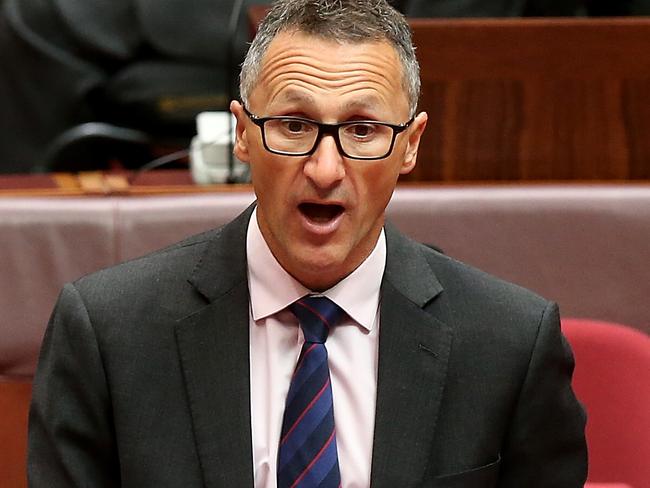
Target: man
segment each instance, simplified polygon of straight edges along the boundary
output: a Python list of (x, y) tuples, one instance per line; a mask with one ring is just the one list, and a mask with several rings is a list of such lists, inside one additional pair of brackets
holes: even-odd
[(560, 333), (556, 306), (520, 288), (502, 282), (410, 240), (384, 222), (384, 212), (399, 175), (412, 170), (428, 115), (415, 112), (419, 90), (418, 68), (405, 19), (382, 0), (284, 0), (276, 3), (261, 27), (242, 67), (240, 101), (230, 105), (237, 120), (236, 157), (250, 165), (257, 202), (232, 223), (148, 256), (83, 278), (64, 288), (48, 328), (35, 383), (30, 429), (29, 475), (32, 486), (237, 487), (313, 486), (374, 487), (580, 487), (586, 478), (585, 417), (571, 390), (572, 356)]

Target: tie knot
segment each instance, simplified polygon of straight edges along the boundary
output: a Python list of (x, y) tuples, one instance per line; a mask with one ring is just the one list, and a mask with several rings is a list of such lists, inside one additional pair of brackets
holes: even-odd
[(304, 335), (306, 342), (317, 343), (324, 343), (327, 339), (330, 328), (334, 326), (341, 318), (345, 312), (337, 305), (332, 301), (326, 297), (320, 296), (309, 296), (299, 299), (288, 307), (298, 319)]

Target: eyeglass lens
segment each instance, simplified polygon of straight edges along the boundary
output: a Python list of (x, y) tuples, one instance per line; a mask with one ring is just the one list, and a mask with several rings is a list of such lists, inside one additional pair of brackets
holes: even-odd
[[(386, 155), (390, 150), (393, 138), (393, 129), (389, 126), (364, 122), (340, 125), (338, 129), (338, 136), (342, 150), (350, 157), (374, 158)], [(288, 119), (272, 119), (266, 121), (264, 125), (266, 144), (272, 150), (290, 154), (301, 154), (310, 152), (316, 143), (318, 138), (319, 129), (318, 125), (304, 120)]]

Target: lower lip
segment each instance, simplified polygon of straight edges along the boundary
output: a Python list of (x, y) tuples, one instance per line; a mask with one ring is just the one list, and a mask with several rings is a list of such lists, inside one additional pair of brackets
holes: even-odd
[(321, 236), (326, 236), (335, 232), (339, 229), (342, 223), (345, 212), (342, 212), (333, 219), (322, 222), (311, 220), (299, 210), (298, 211), (304, 229), (308, 231), (309, 233)]

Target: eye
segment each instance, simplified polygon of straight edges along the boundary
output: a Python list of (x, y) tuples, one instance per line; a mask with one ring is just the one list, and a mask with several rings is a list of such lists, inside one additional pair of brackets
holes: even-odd
[(358, 139), (367, 139), (372, 137), (376, 133), (376, 128), (374, 124), (364, 123), (358, 123), (349, 125), (347, 131), (350, 135)]
[(307, 132), (311, 129), (311, 125), (299, 120), (289, 119), (285, 119), (282, 124), (286, 132), (294, 135), (298, 134), (302, 134)]

